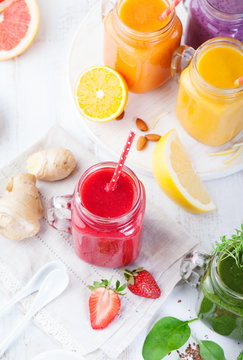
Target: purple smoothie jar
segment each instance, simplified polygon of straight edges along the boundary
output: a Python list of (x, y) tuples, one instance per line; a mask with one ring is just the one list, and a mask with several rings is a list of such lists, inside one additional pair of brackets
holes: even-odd
[(185, 44), (186, 44), (196, 49), (198, 47), (204, 42), (215, 37), (231, 37), (243, 41), (243, 0), (190, 0), (189, 9), (189, 14), (185, 34)]

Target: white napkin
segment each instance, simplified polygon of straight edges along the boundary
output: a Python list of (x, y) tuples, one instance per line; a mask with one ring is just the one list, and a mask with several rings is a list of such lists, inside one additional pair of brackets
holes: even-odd
[[(197, 241), (186, 234), (183, 229), (150, 203), (148, 199), (145, 217), (143, 241), (141, 252), (137, 260), (128, 268), (144, 267), (152, 273), (162, 290), (161, 298), (154, 300), (142, 298), (134, 295), (128, 290), (121, 300), (121, 310), (113, 322), (105, 330), (93, 330), (90, 325), (88, 306), (90, 292), (88, 285), (105, 278), (113, 276), (114, 282), (117, 278), (123, 283), (123, 273), (117, 269), (107, 269), (90, 265), (80, 260), (74, 253), (71, 236), (65, 233), (59, 232), (49, 226), (45, 216), (41, 222), (41, 230), (36, 236), (19, 242), (11, 241), (0, 237), (0, 286), (12, 295), (24, 285), (43, 264), (53, 260), (60, 260), (66, 265), (71, 279), (69, 287), (61, 296), (50, 304), (34, 318), (34, 322), (48, 334), (56, 339), (66, 349), (78, 352), (88, 359), (100, 359), (115, 358), (132, 342), (135, 337), (148, 322), (167, 297), (180, 278), (179, 267), (182, 256), (196, 245)], [(44, 208), (51, 197), (57, 195), (71, 194), (82, 172), (90, 166), (98, 162), (93, 152), (89, 151), (76, 142), (60, 126), (56, 126), (48, 132), (47, 136), (6, 166), (0, 172), (0, 188), (5, 190), (9, 177), (25, 171), (25, 162), (28, 155), (41, 149), (59, 146), (69, 148), (77, 159), (77, 168), (71, 176), (64, 180), (53, 183), (38, 181), (38, 186)], [(22, 303), (25, 312), (28, 308), (34, 295)]]

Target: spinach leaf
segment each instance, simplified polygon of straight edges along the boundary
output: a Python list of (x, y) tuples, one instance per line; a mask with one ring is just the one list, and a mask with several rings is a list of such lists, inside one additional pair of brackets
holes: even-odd
[(200, 307), (199, 314), (204, 313), (208, 313), (213, 307), (213, 302), (211, 301), (206, 297), (204, 297), (201, 303)]
[[(234, 314), (233, 316), (230, 314), (225, 313), (217, 317), (213, 317), (212, 322), (212, 326), (214, 330), (215, 331), (220, 334), (225, 336), (230, 335), (237, 326), (236, 321), (236, 317)], [(223, 312), (220, 308), (220, 312), (222, 313)], [(235, 317), (235, 318), (233, 317), (234, 315)], [(227, 327), (226, 325), (227, 323)]]
[(190, 336), (191, 332), (190, 328), (187, 324), (197, 319), (186, 321), (182, 321), (178, 319), (171, 317), (164, 317), (157, 322), (153, 327), (147, 336), (144, 343), (142, 353), (144, 360), (160, 360), (166, 356), (170, 352), (179, 348), (184, 345)]
[(200, 349), (200, 353), (201, 357), (205, 360), (225, 360), (224, 352), (222, 348), (217, 344), (215, 342), (211, 341), (201, 340), (203, 341), (198, 340), (199, 345)]
[(237, 358), (237, 360), (243, 360), (243, 351), (241, 351), (241, 352)]

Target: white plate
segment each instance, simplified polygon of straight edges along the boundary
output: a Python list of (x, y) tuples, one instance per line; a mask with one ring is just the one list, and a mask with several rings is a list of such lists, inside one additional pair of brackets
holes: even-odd
[[(179, 134), (181, 140), (188, 152), (196, 170), (203, 180), (208, 180), (223, 177), (243, 169), (243, 153), (228, 165), (223, 165), (224, 161), (228, 160), (233, 155), (210, 157), (206, 154), (231, 148), (233, 144), (243, 137), (243, 132), (237, 136), (234, 140), (220, 147), (208, 147), (198, 142), (186, 133), (182, 128), (176, 118), (174, 109), (177, 94), (178, 84), (171, 80), (163, 86), (153, 91), (143, 94), (137, 94), (129, 93), (129, 97), (125, 112), (125, 117), (119, 121), (114, 120), (107, 123), (96, 123), (83, 118), (77, 110), (78, 115), (81, 121), (85, 124), (89, 131), (91, 136), (99, 146), (108, 151), (106, 160), (118, 160), (129, 132), (130, 128), (135, 127), (135, 119), (139, 117), (145, 120), (150, 129), (156, 118), (160, 118), (155, 127), (150, 132), (156, 133), (162, 135), (172, 128), (176, 128)], [(80, 25), (74, 38), (71, 47), (68, 59), (68, 80), (73, 100), (74, 88), (76, 80), (82, 70), (92, 65), (103, 64), (103, 24), (101, 18), (101, 8), (99, 2), (87, 15)], [(152, 174), (152, 156), (155, 144), (150, 142), (144, 151), (137, 151), (135, 146), (132, 147), (128, 157), (127, 164), (136, 170), (146, 174)], [(178, 14), (184, 24), (187, 15), (181, 4), (178, 8)], [(140, 136), (142, 133), (138, 130), (136, 137)]]
[(33, 360), (80, 360), (84, 359), (83, 357), (74, 353), (62, 350), (53, 350), (55, 351), (50, 351), (42, 353), (35, 357)]

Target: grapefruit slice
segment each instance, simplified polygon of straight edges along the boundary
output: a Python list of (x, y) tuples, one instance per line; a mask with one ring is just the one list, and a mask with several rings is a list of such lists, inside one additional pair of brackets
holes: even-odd
[[(0, 14), (0, 60), (7, 60), (19, 55), (25, 51), (33, 41), (38, 29), (39, 23), (39, 11), (35, 0), (13, 0)], [(0, 5), (7, 2), (5, 1), (1, 1)]]
[(14, 0), (0, 0), (0, 12), (7, 8), (12, 2)]

